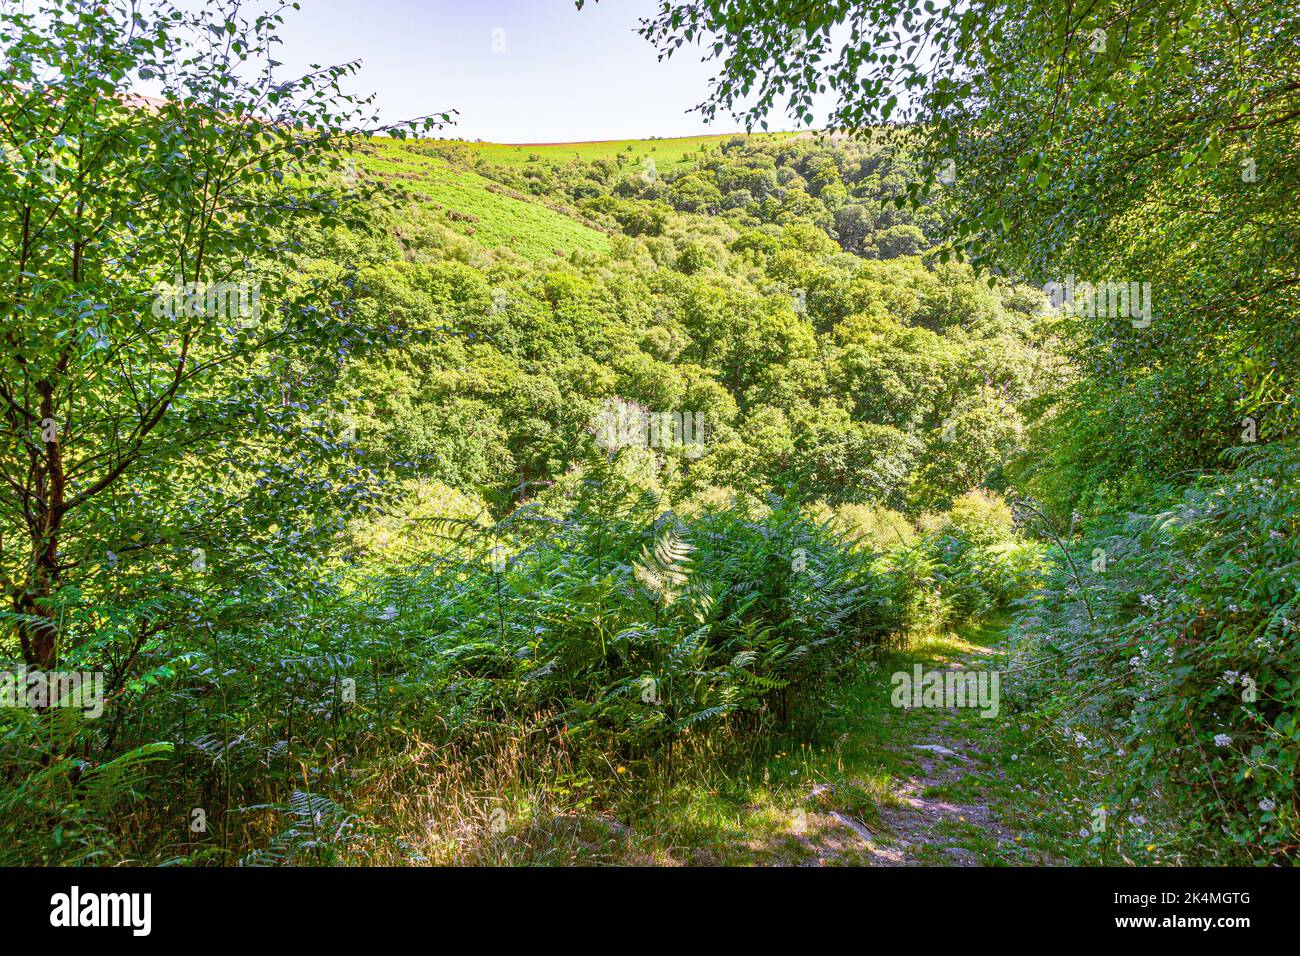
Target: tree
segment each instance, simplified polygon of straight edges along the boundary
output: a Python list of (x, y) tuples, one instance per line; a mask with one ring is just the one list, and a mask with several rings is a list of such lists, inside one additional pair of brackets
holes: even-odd
[(901, 496), (901, 488), (920, 450), (920, 440), (891, 426), (871, 423), (854, 423), (846, 409), (835, 403), (824, 403), (816, 407), (802, 407), (792, 416), (796, 454), (787, 476), (804, 501), (875, 503), (892, 503)]
[[(356, 69), (354, 64), (325, 68), (299, 79), (277, 80), (271, 55), (285, 3), (247, 20), (236, 1), (190, 13), (170, 3), (43, 1), (36, 13), (0, 12), (7, 76), (0, 102), (0, 332), (6, 347), (0, 361), (0, 517), (3, 527), (0, 573), (25, 661), (49, 669), (60, 656), (66, 586), (104, 585), (129, 554), (165, 555), (181, 548), (189, 570), (204, 571), (204, 549), (191, 545), (218, 531), (222, 521), (174, 503), (190, 493), (209, 500), (218, 516), (258, 495), (249, 469), (255, 455), (285, 460), (314, 446), (287, 422), (330, 366), (322, 345), (347, 333), (346, 317), (312, 276), (290, 276), (279, 265), (293, 253), (291, 222), (342, 222), (349, 183), (325, 184), (323, 174), (342, 171), (347, 132), (365, 120), (366, 101), (337, 94), (336, 82)], [(152, 83), (162, 97), (148, 100), (130, 91), (134, 82)], [(162, 624), (141, 624), (135, 649)], [(244, 463), (245, 474), (233, 474), (228, 456)]]
[(835, 227), (838, 240), (845, 250), (857, 254), (862, 254), (867, 248), (867, 241), (872, 234), (874, 227), (874, 217), (862, 204), (854, 203), (842, 207), (835, 212)]
[(917, 226), (909, 224), (901, 224), (887, 228), (880, 232), (875, 241), (876, 256), (881, 259), (889, 259), (901, 256), (917, 255), (925, 249), (927, 245), (924, 234)]
[[(1076, 484), (1147, 489), (1175, 475), (1214, 466), (1248, 419), (1258, 421), (1262, 440), (1280, 439), (1300, 426), (1299, 242), (1300, 155), (1293, 149), (1300, 117), (1300, 19), (1287, 3), (1268, 2), (1245, 9), (1215, 0), (1163, 0), (1139, 5), (1113, 0), (1081, 5), (1045, 0), (989, 0), (940, 6), (926, 0), (847, 0), (814, 6), (765, 0), (664, 2), (641, 30), (667, 56), (696, 43), (719, 68), (704, 115), (731, 110), (753, 127), (779, 106), (813, 124), (812, 96), (825, 89), (839, 95), (829, 125), (864, 136), (883, 123), (903, 122), (918, 142), (925, 165), (899, 204), (942, 193), (955, 200), (940, 260), (956, 255), (1038, 284), (1119, 281), (1154, 294), (1155, 316), (1123, 306), (1073, 314), (1072, 358), (1085, 375), (1061, 400), (1060, 426), (1088, 418), (1098, 432), (1124, 437), (1087, 452), (1101, 471)], [(1182, 408), (1148, 420), (1174, 426), (1161, 436), (1132, 420), (1128, 408), (1153, 396)], [(1062, 430), (1043, 430), (1049, 442), (1072, 441)]]

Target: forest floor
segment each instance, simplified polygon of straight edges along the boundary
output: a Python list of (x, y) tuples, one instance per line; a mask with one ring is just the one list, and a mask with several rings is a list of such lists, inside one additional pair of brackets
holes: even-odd
[(815, 736), (820, 744), (778, 739), (771, 754), (731, 773), (716, 766), (692, 775), (628, 814), (586, 822), (570, 862), (667, 865), (912, 866), (1043, 865), (1098, 862), (1090, 838), (1091, 803), (1086, 797), (1087, 777), (1068, 755), (1038, 742), (1004, 710), (995, 717), (982, 717), (977, 707), (894, 707), (890, 676), (898, 671), (997, 668), (1005, 629), (1001, 621), (915, 641), (907, 649), (891, 652), (832, 691), (827, 721)]
[[(450, 813), (446, 799), (433, 792), (396, 816), (407, 819), (397, 843), (410, 853), (377, 862), (472, 863), (494, 865), (982, 866), (1168, 862), (1156, 844), (1139, 848), (1140, 861), (1115, 853), (1092, 828), (1104, 773), (1067, 742), (1001, 703), (997, 715), (981, 716), (981, 707), (894, 706), (892, 676), (901, 671), (996, 670), (1004, 666), (1005, 621), (993, 620), (913, 641), (860, 663), (830, 685), (819, 704), (816, 722), (763, 741), (760, 751), (742, 755), (706, 751), (684, 761), (667, 783), (647, 765), (609, 766), (612, 791), (570, 768), (556, 768), (532, 787), (510, 782), (521, 759), (511, 759), (487, 805), (514, 808), (488, 828), (475, 809)], [(384, 813), (392, 817), (399, 806), (386, 799)], [(423, 833), (426, 820), (442, 821)]]

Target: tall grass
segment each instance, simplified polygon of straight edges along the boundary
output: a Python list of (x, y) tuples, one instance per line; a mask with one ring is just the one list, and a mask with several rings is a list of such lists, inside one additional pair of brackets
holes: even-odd
[(0, 711), (2, 862), (228, 864), (560, 861), (618, 836), (617, 818), (661, 797), (676, 776), (757, 753), (776, 730), (817, 725), (826, 684), (902, 633), (932, 627), (971, 602), (972, 587), (997, 546), (974, 522), (949, 523), (888, 556), (867, 550), (789, 501), (732, 501), (680, 515), (627, 476), (617, 461), (595, 453), (560, 504), (525, 504), (495, 525), (463, 517), (434, 519), (410, 538), (437, 545), (417, 558), (341, 567), (317, 578), (234, 592), (163, 629), (128, 661), (110, 644), (88, 639), (64, 667), (105, 667), (116, 690), (97, 721), (64, 709)]

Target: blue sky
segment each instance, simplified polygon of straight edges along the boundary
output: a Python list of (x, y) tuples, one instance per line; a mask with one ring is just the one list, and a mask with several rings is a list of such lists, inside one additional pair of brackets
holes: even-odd
[[(364, 67), (349, 93), (375, 92), (382, 118), (393, 121), (454, 108), (459, 111), (458, 124), (443, 134), (501, 142), (549, 142), (733, 132), (740, 127), (733, 119), (720, 117), (711, 127), (689, 110), (706, 97), (713, 66), (701, 63), (699, 50), (683, 48), (669, 61), (659, 62), (654, 47), (634, 32), (639, 20), (657, 8), (656, 0), (601, 0), (578, 11), (571, 0), (300, 0), (302, 9), (289, 15), (282, 31), (284, 71), (305, 72), (310, 65), (361, 59)], [(771, 128), (794, 128), (793, 122), (773, 119)]]

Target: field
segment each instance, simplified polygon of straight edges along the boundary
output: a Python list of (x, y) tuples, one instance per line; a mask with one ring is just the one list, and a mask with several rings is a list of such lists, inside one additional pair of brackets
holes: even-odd
[(459, 168), (442, 159), (421, 154), (398, 142), (376, 142), (374, 150), (357, 156), (361, 170), (396, 183), (420, 205), (437, 213), (440, 223), (490, 249), (505, 247), (535, 262), (557, 255), (566, 256), (575, 250), (602, 252), (609, 248), (606, 234), (534, 199), (506, 194), (510, 191), (469, 170)]
[[(691, 155), (707, 147), (714, 147), (737, 134), (723, 134), (688, 137), (660, 138), (538, 144), (505, 144), (459, 141), (453, 141), (472, 150), (489, 162), (506, 165), (523, 165), (531, 162), (544, 161), (562, 163), (576, 158), (586, 162), (604, 158), (611, 158), (620, 153), (630, 153), (634, 158), (653, 157), (657, 165), (674, 166), (689, 161)], [(754, 135), (755, 140), (773, 140), (801, 134), (780, 132)]]

